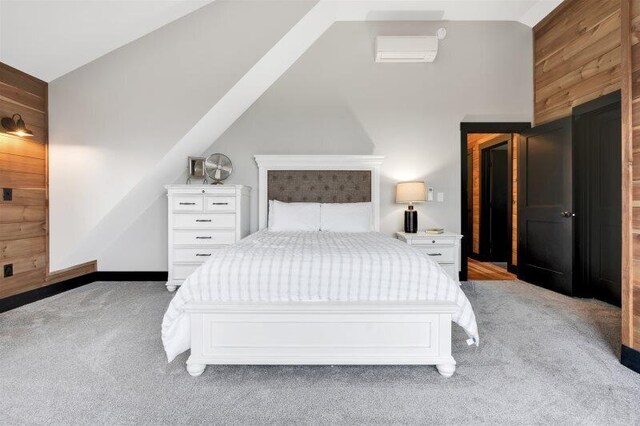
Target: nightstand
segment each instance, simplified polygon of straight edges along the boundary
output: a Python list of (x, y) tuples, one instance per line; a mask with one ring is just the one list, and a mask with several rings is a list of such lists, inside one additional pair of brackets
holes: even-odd
[(447, 274), (456, 281), (459, 281), (460, 262), (461, 254), (460, 252), (462, 235), (445, 232), (441, 234), (434, 235), (426, 234), (423, 230), (416, 233), (397, 232), (395, 237), (416, 248), (425, 252), (439, 264), (440, 264)]

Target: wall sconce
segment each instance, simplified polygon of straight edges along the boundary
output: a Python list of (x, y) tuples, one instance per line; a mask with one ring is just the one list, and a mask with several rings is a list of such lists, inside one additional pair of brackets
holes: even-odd
[(31, 130), (27, 129), (25, 123), (20, 114), (14, 114), (11, 118), (7, 117), (2, 118), (1, 123), (2, 126), (7, 133), (21, 137), (29, 137), (33, 136), (33, 132)]

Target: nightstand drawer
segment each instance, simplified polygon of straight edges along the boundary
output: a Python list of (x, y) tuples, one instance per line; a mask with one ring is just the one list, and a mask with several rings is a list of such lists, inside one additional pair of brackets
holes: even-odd
[(447, 274), (449, 276), (455, 281), (458, 282), (459, 280), (459, 272), (457, 266), (457, 264), (444, 264), (440, 265)]
[(215, 256), (219, 249), (226, 246), (220, 246), (218, 247), (204, 247), (195, 249), (185, 248), (178, 248), (173, 250), (173, 260), (176, 262), (180, 262), (203, 263)]
[(419, 238), (412, 238), (409, 245), (416, 246), (428, 246), (449, 245), (453, 246), (456, 242), (456, 238), (452, 237), (428, 236), (422, 236)]
[(222, 214), (179, 214), (173, 215), (173, 228), (227, 228), (231, 229), (235, 228), (235, 213), (224, 213)]
[(199, 196), (177, 196), (173, 198), (173, 206), (172, 204), (173, 211), (203, 211), (203, 197)]
[(417, 249), (428, 254), (431, 259), (439, 263), (454, 263), (457, 252), (453, 246), (448, 247), (446, 246), (438, 247), (440, 246), (434, 246), (428, 247), (422, 246), (413, 246)]
[(202, 230), (200, 231), (175, 231), (173, 235), (173, 243), (177, 245), (227, 245), (235, 243), (235, 231), (207, 230)]

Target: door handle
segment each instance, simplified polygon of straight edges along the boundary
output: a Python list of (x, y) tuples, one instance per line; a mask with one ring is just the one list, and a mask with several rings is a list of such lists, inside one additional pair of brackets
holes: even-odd
[(567, 218), (575, 217), (575, 213), (569, 212), (570, 211), (565, 211), (561, 213), (561, 215), (562, 217)]

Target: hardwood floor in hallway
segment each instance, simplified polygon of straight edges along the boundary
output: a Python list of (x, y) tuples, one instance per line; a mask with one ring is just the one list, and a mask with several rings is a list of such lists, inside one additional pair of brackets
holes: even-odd
[(468, 280), (472, 281), (477, 280), (516, 280), (517, 276), (509, 272), (504, 268), (489, 262), (481, 262), (471, 258), (468, 258)]

